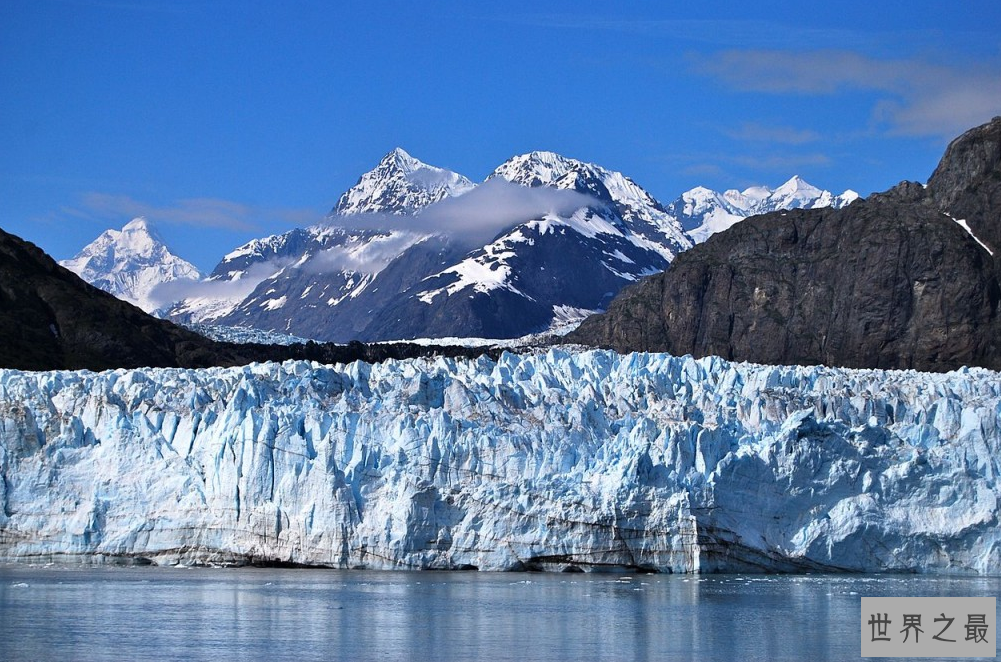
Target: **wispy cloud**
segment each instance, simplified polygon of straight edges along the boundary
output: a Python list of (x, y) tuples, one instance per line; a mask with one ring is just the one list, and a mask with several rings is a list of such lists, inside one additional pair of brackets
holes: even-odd
[(796, 154), (776, 154), (770, 153), (766, 155), (757, 154), (749, 155), (734, 155), (723, 158), (727, 162), (750, 168), (755, 168), (763, 170), (780, 171), (784, 172), (801, 168), (823, 166), (829, 165), (832, 161), (830, 157), (822, 153)]
[(682, 167), (681, 171), (683, 175), (705, 177), (720, 177), (724, 176), (725, 172), (723, 168), (717, 164), (711, 163), (697, 163)]
[(156, 205), (134, 199), (129, 196), (92, 192), (83, 195), (78, 206), (61, 208), (63, 213), (92, 220), (111, 221), (118, 223), (122, 220), (142, 216), (158, 223), (218, 228), (239, 231), (260, 231), (264, 221), (280, 220), (285, 223), (302, 224), (319, 221), (319, 216), (314, 210), (282, 208), (262, 208), (222, 199), (208, 198), (181, 199), (170, 205)]
[(423, 237), (419, 234), (406, 231), (387, 233), (366, 242), (350, 243), (321, 251), (305, 263), (302, 268), (309, 273), (326, 273), (340, 271), (347, 271), (365, 274), (376, 274), (386, 267), (390, 262)]
[(696, 71), (717, 78), (735, 90), (775, 94), (828, 95), (860, 90), (877, 93), (880, 97), (873, 107), (873, 120), (878, 124), (887, 126), (892, 133), (950, 137), (1001, 112), (1001, 62), (964, 67), (930, 63), (916, 59), (879, 59), (849, 51), (726, 50), (709, 56), (694, 56)]
[[(483, 244), (509, 227), (551, 214), (566, 216), (582, 207), (599, 207), (605, 204), (594, 197), (576, 191), (539, 187), (525, 187), (498, 178), (489, 180), (463, 195), (436, 203), (415, 214), (358, 214), (325, 218), (325, 224), (350, 230), (372, 231), (378, 234), (363, 241), (353, 241), (320, 251), (304, 262), (290, 259), (274, 260), (255, 264), (237, 280), (174, 281), (158, 286), (150, 296), (161, 305), (187, 298), (200, 298), (218, 301), (247, 298), (262, 281), (284, 269), (299, 269), (312, 274), (346, 271), (368, 274), (378, 273), (395, 258), (427, 235), (441, 235), (461, 246), (471, 247)], [(153, 211), (159, 211), (162, 218), (172, 218), (176, 222), (194, 222), (194, 211), (205, 212), (206, 204), (179, 205), (165, 210), (156, 210), (120, 196), (96, 196), (88, 199), (88, 210), (125, 210), (154, 218)], [(206, 206), (210, 209), (220, 208), (223, 212), (214, 220), (218, 223), (238, 221), (251, 215), (252, 208), (229, 203)]]
[(147, 297), (158, 307), (182, 300), (195, 298), (213, 301), (242, 300), (249, 296), (261, 282), (277, 273), (286, 266), (292, 263), (292, 259), (277, 259), (250, 265), (242, 277), (234, 280), (205, 280), (179, 279), (162, 283), (153, 288)]
[(461, 243), (478, 244), (489, 240), (501, 231), (521, 222), (540, 218), (547, 214), (567, 215), (582, 207), (604, 205), (595, 198), (575, 191), (540, 187), (527, 187), (518, 185), (496, 177), (487, 181), (461, 196), (446, 199), (433, 205), (414, 215), (365, 214), (330, 218), (328, 222), (334, 225), (354, 229), (401, 230), (427, 234), (442, 234)]

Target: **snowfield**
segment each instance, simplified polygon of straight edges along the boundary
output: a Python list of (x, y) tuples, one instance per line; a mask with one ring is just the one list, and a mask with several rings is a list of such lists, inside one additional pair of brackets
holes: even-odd
[(274, 562), (368, 568), (597, 569), (622, 568), (680, 572), (841, 570), (1000, 573), (1001, 561), (997, 479), (1001, 420), (1001, 374), (978, 369), (939, 374), (737, 364), (715, 359), (554, 349), (542, 354), (471, 360), (427, 359), (328, 366), (299, 362), (196, 371), (168, 369), (105, 372), (0, 373), (0, 558), (25, 560), (128, 559), (164, 564)]

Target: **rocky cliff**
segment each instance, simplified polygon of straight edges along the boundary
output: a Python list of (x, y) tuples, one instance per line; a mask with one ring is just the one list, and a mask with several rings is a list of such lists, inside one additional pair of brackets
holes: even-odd
[(908, 182), (839, 210), (827, 209), (782, 211), (751, 218), (680, 255), (668, 270), (625, 289), (604, 314), (587, 319), (568, 340), (626, 351), (646, 350), (772, 363), (948, 370), (964, 365), (1001, 368), (1001, 285), (996, 247), (1001, 245), (1001, 117), (965, 134), (951, 144), (927, 187)]

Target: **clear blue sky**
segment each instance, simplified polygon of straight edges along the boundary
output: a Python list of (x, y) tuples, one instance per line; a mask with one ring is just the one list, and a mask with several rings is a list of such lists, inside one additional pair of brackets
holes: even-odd
[(509, 156), (534, 149), (548, 149), (624, 172), (665, 202), (697, 184), (722, 189), (779, 184), (795, 173), (835, 193), (850, 187), (866, 195), (907, 179), (925, 181), (951, 136), (1001, 113), (1001, 2), (716, 3), (616, 2), (237, 2), (174, 0), (1, 0), (0, 5), (0, 227), (35, 242), (59, 259), (70, 256), (108, 227), (120, 227), (139, 212), (155, 221), (174, 250), (206, 270), (232, 248), (251, 238), (318, 220), (356, 178), (397, 145), (421, 159), (480, 180)]

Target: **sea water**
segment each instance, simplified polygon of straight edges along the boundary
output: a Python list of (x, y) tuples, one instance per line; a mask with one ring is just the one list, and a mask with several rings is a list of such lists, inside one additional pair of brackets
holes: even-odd
[(1001, 578), (882, 575), (714, 575), (710, 576), (443, 572), (387, 572), (273, 569), (34, 567), (0, 566), (0, 660), (435, 660), (854, 660), (859, 658), (861, 596), (997, 596), (1001, 588)]

